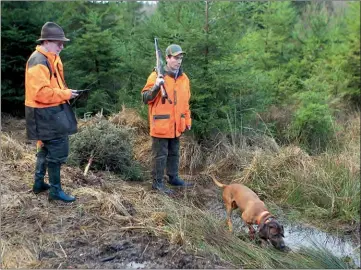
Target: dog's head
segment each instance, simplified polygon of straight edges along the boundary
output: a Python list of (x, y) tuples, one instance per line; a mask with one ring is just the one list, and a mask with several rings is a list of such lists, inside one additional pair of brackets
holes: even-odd
[(259, 237), (265, 240), (269, 240), (274, 247), (280, 250), (284, 250), (286, 246), (285, 245), (283, 238), (284, 238), (284, 227), (281, 225), (279, 223), (276, 219), (271, 219), (273, 220), (268, 221), (265, 223), (262, 222), (259, 226)]

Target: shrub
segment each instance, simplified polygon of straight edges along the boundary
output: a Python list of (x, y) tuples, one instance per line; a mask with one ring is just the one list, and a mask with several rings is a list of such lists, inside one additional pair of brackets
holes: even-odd
[(309, 91), (298, 95), (301, 104), (294, 114), (291, 126), (290, 134), (292, 138), (296, 140), (310, 152), (314, 154), (324, 151), (335, 136), (334, 123), (331, 111), (322, 93)]
[(116, 126), (108, 121), (104, 120), (101, 120), (94, 124), (86, 126), (76, 134), (70, 137), (70, 147), (69, 164), (71, 164), (79, 166), (87, 164), (90, 157), (93, 156), (93, 161), (91, 167), (100, 170), (107, 170), (112, 171), (121, 175), (127, 180), (139, 180), (142, 178), (140, 164), (133, 159), (133, 155), (132, 134), (131, 130), (123, 126)]

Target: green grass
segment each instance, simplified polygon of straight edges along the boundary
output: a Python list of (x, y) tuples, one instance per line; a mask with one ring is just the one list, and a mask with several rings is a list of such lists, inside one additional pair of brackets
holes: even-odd
[(224, 222), (214, 217), (209, 211), (203, 211), (195, 206), (186, 198), (180, 201), (173, 201), (165, 198), (160, 200), (162, 204), (161, 210), (168, 213), (166, 226), (171, 235), (171, 239), (178, 239), (177, 241), (186, 245), (188, 249), (199, 252), (203, 252), (211, 256), (216, 256), (222, 261), (228, 263), (230, 267), (241, 268), (289, 268), (293, 269), (300, 268), (312, 268), (343, 269), (353, 267), (342, 259), (335, 256), (331, 252), (316, 244), (309, 248), (304, 248), (297, 251), (283, 252), (277, 250), (271, 246), (262, 248), (256, 241), (251, 241), (246, 233), (238, 235), (228, 232)]
[(351, 169), (346, 159), (339, 161), (338, 157), (330, 153), (326, 153), (317, 157), (311, 157), (306, 154), (299, 151), (295, 154), (296, 148), (287, 148), (282, 150), (278, 155), (260, 155), (248, 169), (247, 179), (243, 178), (245, 184), (252, 188), (257, 194), (264, 194), (265, 198), (278, 204), (295, 208), (302, 212), (303, 216), (312, 219), (329, 219), (338, 220), (344, 223), (354, 223), (360, 221), (359, 215), (360, 207), (359, 203), (360, 199), (360, 189), (359, 172)]

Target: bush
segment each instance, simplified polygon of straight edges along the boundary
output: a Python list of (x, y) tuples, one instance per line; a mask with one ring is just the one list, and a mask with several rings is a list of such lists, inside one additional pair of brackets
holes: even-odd
[(331, 111), (325, 99), (323, 98), (324, 94), (317, 92), (308, 91), (299, 95), (300, 105), (294, 114), (291, 126), (291, 135), (292, 139), (295, 139), (311, 153), (314, 154), (324, 151), (335, 136), (334, 122)]
[(108, 170), (119, 174), (127, 180), (140, 180), (142, 177), (141, 168), (139, 163), (133, 159), (133, 154), (132, 135), (131, 131), (125, 127), (121, 126), (118, 127), (111, 123), (105, 120), (101, 120), (94, 124), (86, 126), (76, 134), (70, 137), (70, 147), (69, 164), (80, 166), (87, 164), (90, 157), (93, 156), (93, 161), (91, 167), (100, 170)]

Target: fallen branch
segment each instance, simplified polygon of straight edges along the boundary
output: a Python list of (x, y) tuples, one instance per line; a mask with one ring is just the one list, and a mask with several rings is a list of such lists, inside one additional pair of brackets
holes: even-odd
[(84, 173), (83, 175), (86, 176), (93, 161), (94, 153), (94, 149), (93, 149), (90, 156), (88, 163), (85, 168)]

